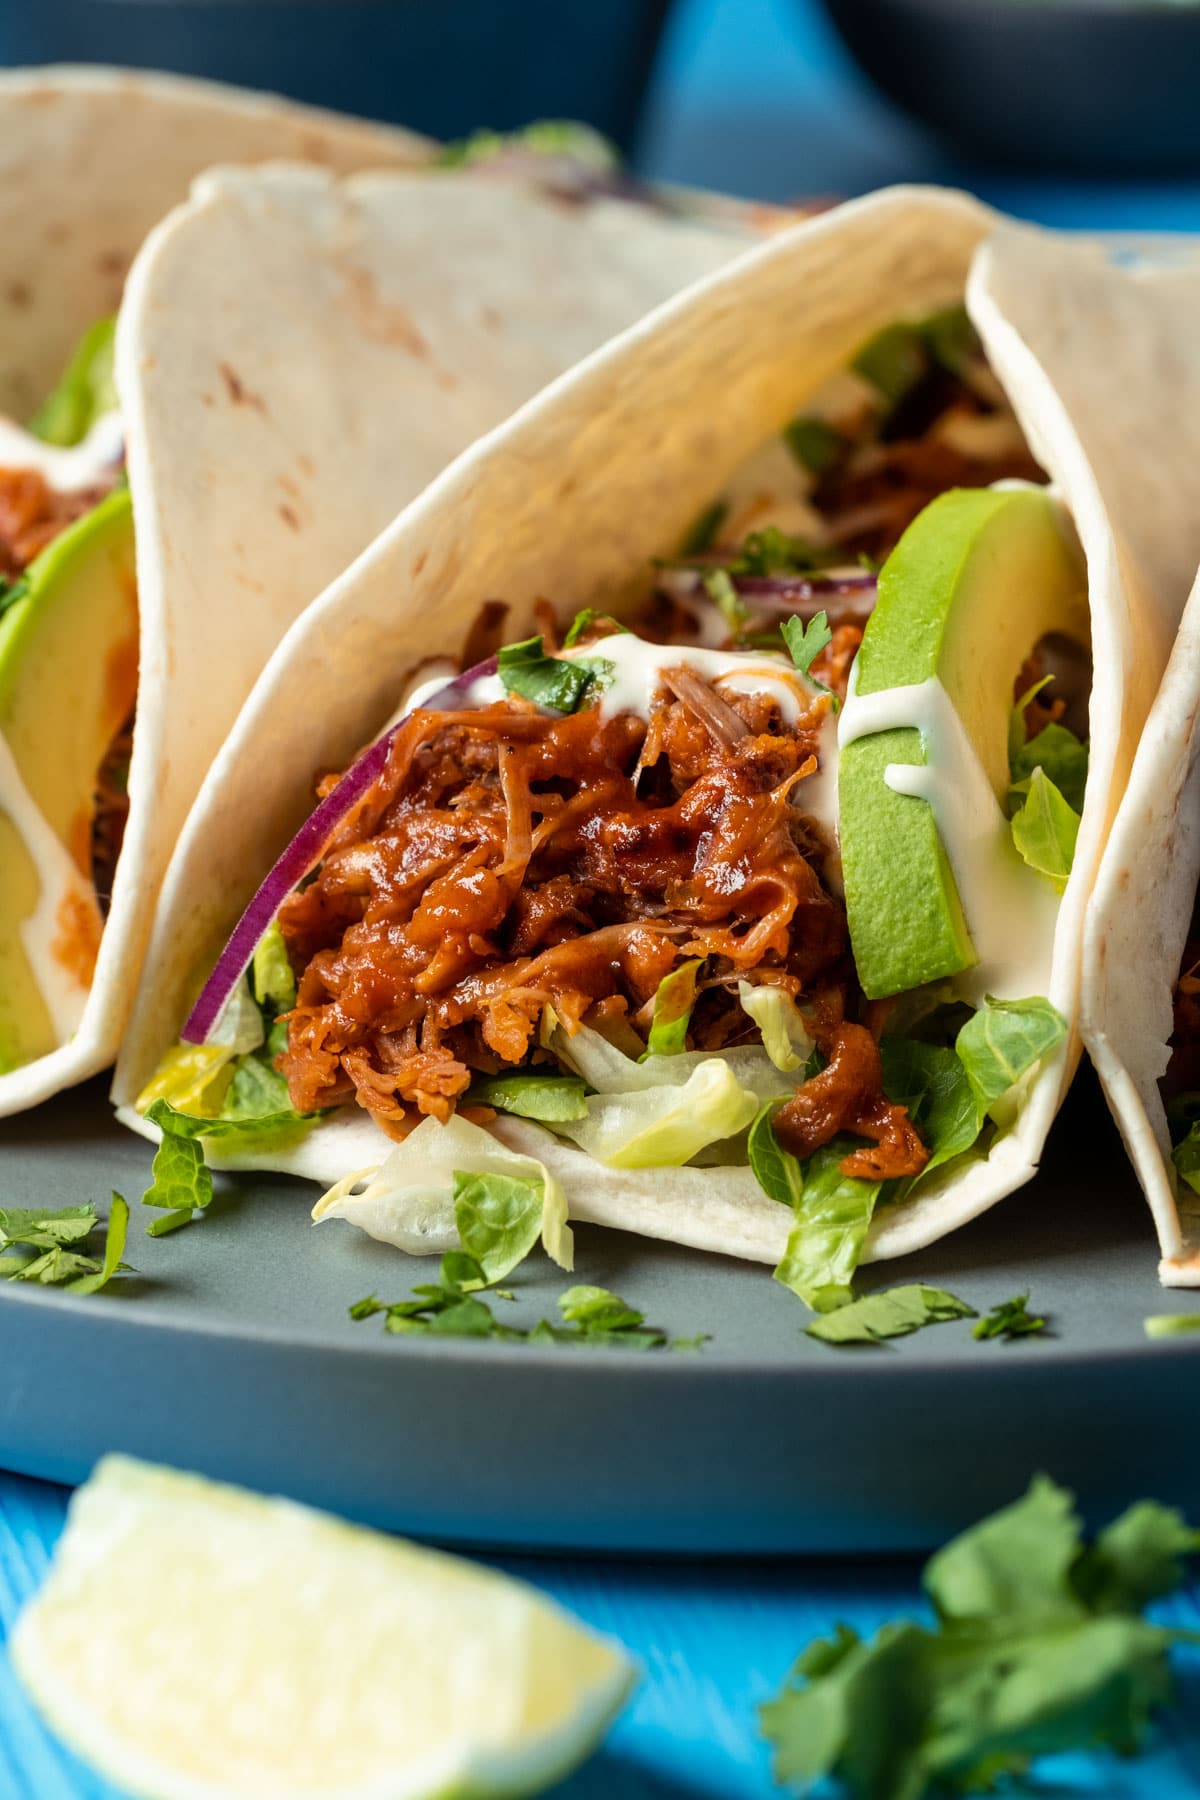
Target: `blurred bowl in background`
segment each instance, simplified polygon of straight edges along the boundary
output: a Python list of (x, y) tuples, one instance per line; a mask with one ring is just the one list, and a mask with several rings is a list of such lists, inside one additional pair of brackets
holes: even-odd
[(1146, 0), (930, 0), (824, 0), (835, 26), (864, 71), (889, 98), (960, 147), (1001, 163), (1089, 173), (1183, 172), (1200, 168), (1200, 2)]
[(0, 66), (74, 60), (170, 70), (282, 93), (308, 102), (398, 123), (440, 137), (458, 137), (484, 125), (506, 130), (546, 116), (582, 119), (629, 149), (669, 0), (463, 0), (0, 0)]

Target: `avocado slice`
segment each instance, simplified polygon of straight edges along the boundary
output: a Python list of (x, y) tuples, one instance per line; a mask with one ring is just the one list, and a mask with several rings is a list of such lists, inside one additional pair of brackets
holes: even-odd
[[(987, 811), (987, 787), (996, 798), (997, 830), (1004, 825), (1001, 805), (1009, 783), (1008, 733), (1015, 681), (1038, 640), (1054, 632), (1088, 643), (1087, 582), (1079, 553), (1069, 540), (1060, 504), (1044, 489), (1014, 485), (990, 489), (949, 491), (930, 504), (910, 526), (880, 572), (878, 603), (867, 625), (854, 670), (854, 697), (939, 682), (987, 779), (981, 794)], [(845, 741), (839, 759), (839, 830), (849, 927), (859, 980), (868, 998), (881, 998), (960, 973), (980, 961), (930, 801), (888, 785), (889, 766), (929, 764), (920, 729), (905, 725)]]
[[(27, 791), (81, 873), (90, 879), (92, 824), (97, 773), (106, 751), (132, 709), (136, 695), (138, 642), (137, 600), (131, 503), (128, 491), (121, 488), (58, 537), (28, 568), (28, 590), (0, 616), (0, 728)], [(0, 885), (0, 1071), (19, 1066), (54, 1047), (55, 1038), (36, 970), (31, 969), (22, 944), (21, 926), (38, 905), (39, 883), (34, 862), (5, 811), (0, 792), (0, 862), (5, 878)]]

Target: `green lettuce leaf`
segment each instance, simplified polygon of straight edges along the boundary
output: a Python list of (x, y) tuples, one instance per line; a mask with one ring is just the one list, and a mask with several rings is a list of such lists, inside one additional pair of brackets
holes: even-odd
[(647, 1050), (648, 1055), (674, 1055), (686, 1050), (687, 1034), (696, 997), (697, 976), (702, 965), (702, 959), (683, 963), (661, 980), (655, 995), (652, 1024), (648, 1035)]
[(920, 1174), (889, 1185), (889, 1197), (894, 1203), (908, 1196), (939, 1167), (969, 1150), (977, 1141), (984, 1121), (966, 1068), (954, 1049), (911, 1039), (885, 1037), (880, 1043), (884, 1089), (890, 1099), (909, 1108), (909, 1114), (931, 1155)]
[(1010, 828), (1016, 848), (1028, 865), (1051, 880), (1059, 893), (1064, 892), (1072, 867), (1081, 817), (1067, 802), (1043, 769), (1037, 767), (1027, 779), (1010, 790), (1010, 795), (1021, 794), (1020, 802), (1012, 816)]
[[(581, 1027), (571, 1035), (555, 1024), (546, 1045), (564, 1066), (576, 1073), (599, 1095), (619, 1095), (679, 1085), (705, 1064), (713, 1060), (714, 1052), (684, 1051), (668, 1056), (647, 1053), (638, 1058), (629, 1056), (593, 1028)], [(783, 1077), (763, 1049), (757, 1046), (739, 1046), (718, 1053), (740, 1086), (755, 1095), (759, 1103), (784, 1097), (796, 1083)]]
[(1172, 1160), (1179, 1177), (1194, 1192), (1200, 1194), (1200, 1122), (1192, 1125), (1186, 1136), (1173, 1147)]
[(500, 1111), (546, 1123), (576, 1120), (586, 1116), (585, 1082), (577, 1076), (563, 1075), (551, 1069), (539, 1069), (475, 1078), (467, 1096), (467, 1103), (489, 1105)]
[(489, 1285), (499, 1281), (526, 1258), (541, 1235), (545, 1189), (544, 1181), (517, 1178), (495, 1173), (472, 1173), (453, 1171), (453, 1205), (460, 1240), (466, 1253), (476, 1261)]
[(959, 1031), (954, 1048), (972, 1083), (981, 1119), (1024, 1075), (1060, 1044), (1067, 1035), (1067, 1023), (1047, 999), (1037, 997), (1015, 1000), (1001, 1000), (988, 996), (986, 1002)]
[(29, 423), (29, 430), (47, 443), (62, 447), (77, 445), (102, 415), (117, 410), (119, 404), (114, 377), (114, 344), (116, 318), (111, 316), (98, 321), (90, 327), (80, 342), (57, 387), (47, 398)]
[[(785, 1252), (773, 1276), (817, 1312), (825, 1313), (847, 1304), (852, 1299), (852, 1283), (882, 1183), (843, 1175), (839, 1166), (842, 1159), (859, 1146), (851, 1138), (839, 1137), (807, 1157), (800, 1175), (801, 1193)], [(775, 1140), (778, 1156), (801, 1168)], [(753, 1152), (751, 1165), (762, 1185), (764, 1162), (754, 1165)], [(774, 1198), (780, 1198), (783, 1190), (766, 1190)], [(788, 1187), (794, 1187), (795, 1174), (789, 1174)], [(778, 1179), (768, 1167), (767, 1179)]]
[(834, 1345), (870, 1344), (908, 1335), (927, 1326), (976, 1316), (973, 1308), (947, 1291), (931, 1286), (915, 1284), (873, 1293), (851, 1301), (827, 1313), (806, 1327), (806, 1335)]
[(742, 979), (738, 986), (739, 1000), (742, 1008), (759, 1028), (766, 1052), (774, 1066), (785, 1073), (803, 1069), (813, 1050), (813, 1041), (800, 1008), (789, 994), (775, 983), (752, 983)]
[[(187, 1119), (173, 1110), (166, 1101), (158, 1100), (150, 1107), (147, 1117), (160, 1127), (162, 1135), (154, 1157), (151, 1184), (142, 1195), (142, 1204), (171, 1213), (184, 1213), (190, 1219), (194, 1211), (206, 1209), (213, 1197), (212, 1175), (205, 1162), (202, 1146), (190, 1128), (208, 1126), (212, 1121)], [(181, 1123), (186, 1129), (176, 1129)]]
[(896, 405), (929, 373), (930, 361), (929, 350), (918, 325), (898, 322), (882, 329), (860, 348), (851, 365), (853, 371), (867, 381), (892, 408)]
[(44, 1250), (81, 1243), (87, 1238), (97, 1223), (97, 1214), (94, 1206), (86, 1205), (55, 1210), (43, 1210), (8, 1207), (0, 1208), (0, 1250), (15, 1244), (21, 1244)]
[(611, 675), (612, 665), (603, 658), (583, 659), (566, 659), (549, 656), (543, 651), (543, 639), (539, 635), (501, 649), (498, 654), (498, 674), (507, 694), (515, 693), (548, 710), (568, 714), (577, 711), (594, 683), (603, 683)]
[[(1022, 737), (1010, 750), (1011, 787), (1009, 809), (1013, 806), (1013, 788), (1024, 793), (1026, 784), (1039, 768), (1056, 788), (1068, 806), (1078, 813), (1082, 812), (1089, 759), (1089, 747), (1067, 728), (1053, 721), (1027, 742)], [(1023, 722), (1023, 714), (1017, 713), (1016, 717)]]
[[(510, 1243), (526, 1229), (534, 1193), (537, 1197), (540, 1231), (547, 1254), (563, 1268), (572, 1268), (573, 1245), (564, 1190), (538, 1159), (512, 1151), (483, 1128), (454, 1113), (445, 1125), (429, 1117), (377, 1167), (349, 1173), (323, 1195), (312, 1211), (315, 1222), (342, 1217), (375, 1238), (413, 1254), (427, 1254), (429, 1249), (458, 1239), (477, 1262), (485, 1234), (507, 1230)], [(470, 1188), (460, 1217), (456, 1194), (467, 1177), (495, 1177), (509, 1186)], [(473, 1241), (470, 1245), (461, 1237), (464, 1219)], [(490, 1253), (493, 1262), (502, 1254), (494, 1246)]]
[(741, 1086), (729, 1063), (715, 1056), (701, 1060), (683, 1083), (659, 1083), (622, 1093), (599, 1093), (587, 1099), (587, 1119), (562, 1123), (557, 1129), (599, 1162), (615, 1168), (682, 1167), (708, 1146), (736, 1136), (749, 1126), (759, 1108), (756, 1095)]

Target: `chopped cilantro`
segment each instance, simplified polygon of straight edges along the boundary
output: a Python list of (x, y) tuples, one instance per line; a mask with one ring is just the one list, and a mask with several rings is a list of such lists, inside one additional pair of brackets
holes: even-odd
[(582, 637), (599, 622), (613, 627), (617, 633), (628, 634), (628, 628), (610, 615), (599, 612), (591, 608), (586, 608), (577, 613), (563, 640), (563, 649), (569, 649), (575, 647)]
[(929, 1325), (976, 1316), (973, 1308), (945, 1290), (921, 1284), (912, 1284), (869, 1294), (825, 1314), (806, 1328), (807, 1335), (831, 1344), (873, 1344), (884, 1340), (908, 1335)]
[[(811, 674), (811, 666), (816, 657), (832, 642), (832, 635), (825, 612), (820, 610), (806, 625), (795, 615), (782, 622), (780, 631), (795, 667), (823, 692), (829, 694), (831, 690)], [(834, 711), (839, 704), (836, 696), (832, 696)]]
[(568, 714), (576, 712), (595, 683), (603, 684), (611, 665), (598, 658), (592, 661), (552, 657), (545, 654), (542, 639), (539, 635), (501, 649), (498, 655), (498, 674), (507, 693), (515, 693), (548, 710)]
[[(384, 1313), (384, 1329), (391, 1334), (468, 1336), (534, 1344), (587, 1344), (633, 1349), (673, 1348), (692, 1351), (708, 1340), (706, 1336), (674, 1340), (661, 1330), (645, 1326), (644, 1314), (607, 1289), (577, 1284), (560, 1296), (557, 1303), (562, 1323), (554, 1324), (544, 1318), (527, 1331), (502, 1324), (479, 1292), (491, 1286), (479, 1261), (457, 1250), (442, 1257), (440, 1282), (415, 1286), (412, 1299), (386, 1305), (370, 1294), (349, 1307), (350, 1318), (359, 1321)], [(493, 1297), (513, 1299), (507, 1290), (493, 1289)]]
[(803, 1788), (831, 1776), (853, 1800), (921, 1800), (922, 1795), (967, 1793), (1024, 1775), (1037, 1755), (1106, 1746), (1125, 1754), (1140, 1746), (1153, 1713), (1174, 1697), (1169, 1651), (1190, 1635), (1142, 1619), (1141, 1608), (1180, 1585), (1183, 1558), (1200, 1549), (1200, 1538), (1175, 1511), (1148, 1501), (1135, 1505), (1087, 1545), (1070, 1495), (1040, 1476), (1024, 1497), (951, 1542), (925, 1565), (924, 1586), (935, 1616), (932, 1627), (903, 1619), (886, 1624), (870, 1642), (845, 1626), (807, 1646), (780, 1696), (761, 1710), (764, 1733), (773, 1744), (777, 1779)]
[(1011, 1339), (1043, 1332), (1047, 1326), (1045, 1317), (1030, 1315), (1027, 1309), (1028, 1292), (994, 1305), (985, 1316), (979, 1319), (973, 1330), (973, 1337), (982, 1340), (1002, 1337)]
[(18, 1249), (0, 1258), (0, 1275), (17, 1280), (63, 1286), (69, 1291), (85, 1295), (100, 1291), (116, 1273), (129, 1267), (122, 1262), (129, 1212), (128, 1205), (120, 1194), (113, 1191), (101, 1261), (82, 1249), (99, 1220), (91, 1204), (55, 1210), (0, 1208), (0, 1250)]

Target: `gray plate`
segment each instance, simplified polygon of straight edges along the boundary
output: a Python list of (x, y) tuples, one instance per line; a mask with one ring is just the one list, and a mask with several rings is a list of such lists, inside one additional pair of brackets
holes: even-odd
[[(1192, 1428), (1200, 1341), (1147, 1342), (1142, 1317), (1195, 1304), (1158, 1288), (1149, 1219), (1091, 1079), (1071, 1098), (1038, 1181), (985, 1218), (924, 1255), (864, 1272), (864, 1288), (923, 1278), (949, 1287), (980, 1309), (1028, 1288), (1054, 1335), (1022, 1342), (974, 1342), (968, 1324), (943, 1325), (886, 1347), (836, 1351), (803, 1336), (804, 1310), (764, 1269), (588, 1228), (578, 1230), (577, 1278), (613, 1287), (673, 1334), (713, 1333), (703, 1351), (641, 1353), (386, 1337), (378, 1319), (352, 1324), (346, 1308), (364, 1293), (400, 1299), (426, 1268), (340, 1225), (308, 1225), (313, 1189), (283, 1177), (238, 1177), (197, 1224), (163, 1240), (143, 1237), (135, 1204), (127, 1256), (139, 1271), (91, 1299), (0, 1282), (0, 1464), (55, 1480), (78, 1481), (101, 1452), (114, 1448), (288, 1494), (390, 1527), (469, 1544), (629, 1551), (758, 1552), (924, 1548), (1014, 1495), (1038, 1467), (1077, 1489), (1087, 1511), (1104, 1516), (1143, 1493), (1200, 1510), (1200, 1439)], [(120, 1190), (135, 1201), (148, 1180), (150, 1148), (112, 1123), (99, 1083), (0, 1127), (0, 1201), (59, 1205)], [(517, 1304), (496, 1303), (515, 1324), (553, 1314), (563, 1276), (539, 1259), (522, 1271)]]

